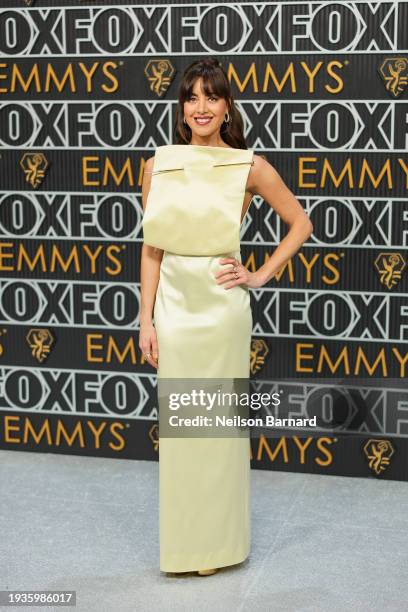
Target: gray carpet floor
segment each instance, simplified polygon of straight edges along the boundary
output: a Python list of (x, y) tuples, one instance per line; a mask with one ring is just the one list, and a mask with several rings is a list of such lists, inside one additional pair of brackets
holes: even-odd
[(304, 612), (361, 611), (408, 611), (408, 483), (380, 480), (252, 470), (252, 545), (250, 557), (240, 565), (223, 569), (213, 576), (188, 575), (172, 577), (159, 570), (158, 513), (158, 462), (105, 459), (52, 454), (0, 451), (0, 590), (76, 590), (77, 607), (18, 607), (23, 611), (76, 610), (83, 612), (173, 611), (187, 612), (300, 611)]

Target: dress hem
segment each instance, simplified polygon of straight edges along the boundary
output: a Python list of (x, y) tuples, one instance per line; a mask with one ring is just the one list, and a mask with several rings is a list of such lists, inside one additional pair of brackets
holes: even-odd
[(214, 556), (212, 561), (208, 561), (204, 563), (197, 562), (193, 562), (190, 564), (177, 563), (177, 562), (169, 564), (163, 563), (160, 564), (160, 571), (172, 573), (195, 571), (219, 568), (235, 565), (243, 562), (249, 557), (250, 551), (248, 548), (246, 554), (227, 558), (224, 553), (217, 556)]

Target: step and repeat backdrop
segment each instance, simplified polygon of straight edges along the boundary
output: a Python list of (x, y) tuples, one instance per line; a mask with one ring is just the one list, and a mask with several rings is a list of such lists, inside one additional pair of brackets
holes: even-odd
[[(331, 425), (317, 435), (282, 430), (282, 436), (261, 435), (252, 439), (252, 468), (408, 480), (408, 273), (407, 269), (408, 213), (408, 1), (296, 2), (111, 2), (0, 1), (0, 447), (4, 449), (152, 460), (157, 460), (159, 448), (156, 373), (139, 351), (140, 270), (142, 205), (141, 188), (144, 165), (157, 146), (171, 143), (178, 86), (184, 68), (200, 56), (217, 55), (228, 74), (235, 99), (243, 117), (248, 147), (272, 163), (312, 219), (315, 231), (301, 249), (267, 285), (251, 292), (254, 325), (251, 352), (251, 378), (256, 388), (268, 393), (276, 376), (282, 378), (295, 415), (306, 415), (313, 409)], [(288, 230), (267, 203), (255, 196), (242, 226), (242, 260), (254, 272), (272, 253)]]

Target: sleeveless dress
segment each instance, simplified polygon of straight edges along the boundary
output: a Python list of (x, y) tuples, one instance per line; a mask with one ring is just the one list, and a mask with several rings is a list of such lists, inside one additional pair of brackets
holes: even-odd
[[(225, 290), (223, 284), (217, 286), (214, 272), (231, 266), (218, 263), (222, 257), (233, 257), (240, 261), (240, 220), (247, 178), (253, 158), (253, 150), (197, 145), (163, 145), (156, 149), (150, 189), (142, 222), (144, 243), (164, 250), (153, 315), (158, 343), (158, 378), (249, 378), (252, 323), (249, 289), (243, 284)], [(180, 572), (223, 567), (241, 562), (249, 555), (250, 547), (250, 438), (183, 438), (159, 437), (159, 501), (160, 569), (167, 572)]]

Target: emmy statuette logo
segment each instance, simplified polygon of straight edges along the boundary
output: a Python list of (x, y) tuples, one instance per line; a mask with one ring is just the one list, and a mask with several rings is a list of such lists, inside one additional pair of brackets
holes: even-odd
[(391, 443), (387, 440), (373, 439), (369, 439), (364, 446), (364, 451), (370, 468), (375, 474), (379, 475), (389, 466), (391, 457), (395, 452)]
[(150, 60), (145, 67), (144, 72), (149, 82), (150, 90), (160, 97), (166, 92), (170, 85), (174, 75), (175, 71), (174, 67), (168, 59), (162, 59), (160, 60)]
[(269, 352), (268, 346), (263, 339), (259, 338), (252, 340), (251, 344), (250, 359), (250, 370), (253, 375), (260, 370), (264, 366), (266, 357)]
[(406, 89), (408, 82), (408, 58), (398, 57), (400, 58), (386, 58), (379, 68), (379, 72), (385, 84), (387, 91), (395, 98), (399, 97)]
[(389, 289), (390, 289), (398, 283), (401, 278), (402, 272), (406, 266), (405, 260), (400, 253), (380, 253), (376, 259), (374, 264), (380, 277), (380, 282)]
[(49, 330), (45, 329), (31, 329), (28, 333), (26, 337), (27, 343), (29, 344), (33, 357), (37, 359), (41, 364), (46, 358), (50, 352), (51, 347), (54, 342), (54, 339)]
[(36, 153), (25, 153), (20, 161), (20, 164), (25, 174), (26, 180), (33, 188), (37, 188), (43, 181), (45, 176), (45, 172), (49, 165), (47, 160), (43, 153), (40, 152)]
[(157, 424), (154, 424), (149, 431), (149, 436), (153, 444), (154, 450), (157, 452), (159, 449), (159, 429)]

